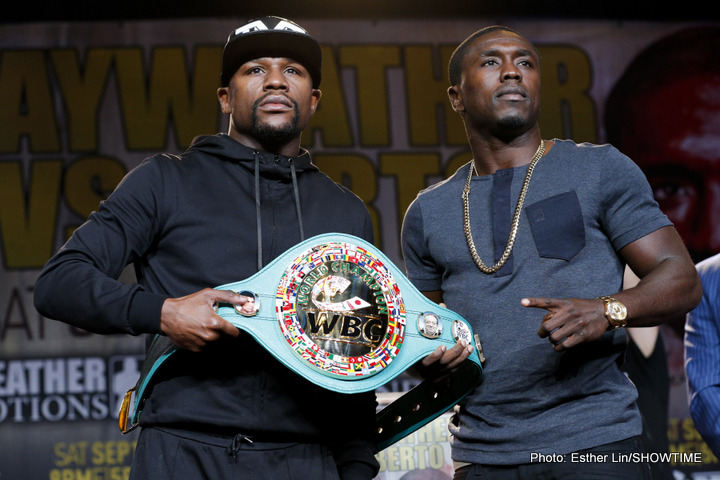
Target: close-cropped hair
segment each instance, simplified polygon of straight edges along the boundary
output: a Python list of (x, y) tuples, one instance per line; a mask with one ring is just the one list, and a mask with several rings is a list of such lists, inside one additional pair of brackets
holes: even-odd
[[(522, 34), (508, 27), (501, 25), (491, 25), (483, 28), (470, 35), (457, 47), (451, 56), (448, 69), (450, 85), (457, 85), (460, 81), (462, 73), (462, 67), (467, 51), (474, 41), (478, 38), (496, 31), (505, 31), (513, 33), (523, 38), (525, 38)], [(534, 45), (528, 41), (539, 58), (539, 53)]]

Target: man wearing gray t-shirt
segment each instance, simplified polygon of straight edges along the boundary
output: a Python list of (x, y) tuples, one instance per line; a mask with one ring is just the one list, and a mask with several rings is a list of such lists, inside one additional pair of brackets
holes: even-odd
[[(648, 478), (640, 441), (642, 422), (635, 402), (638, 392), (620, 369), (626, 340), (624, 326), (652, 326), (683, 315), (700, 302), (701, 288), (694, 266), (679, 235), (655, 202), (644, 175), (632, 161), (612, 147), (542, 139), (537, 121), (540, 109), (540, 60), (536, 48), (519, 33), (496, 25), (474, 33), (459, 46), (450, 60), (450, 103), (463, 119), (474, 159), (448, 179), (421, 192), (405, 214), (402, 237), (408, 277), (427, 296), (469, 319), (485, 349), (484, 382), (457, 407), (451, 426), (453, 459), (456, 463), (456, 478), (589, 478)], [(418, 368), (451, 363), (455, 350), (426, 358)], [(636, 287), (621, 290), (625, 264), (641, 279)]]

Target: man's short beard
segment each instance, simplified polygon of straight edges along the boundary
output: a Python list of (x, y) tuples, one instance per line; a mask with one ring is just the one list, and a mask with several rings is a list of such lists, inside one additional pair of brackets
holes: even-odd
[(251, 136), (264, 145), (282, 145), (298, 137), (302, 133), (298, 126), (299, 122), (299, 109), (297, 103), (288, 97), (286, 97), (293, 105), (293, 117), (290, 123), (280, 127), (273, 126), (259, 122), (258, 113), (258, 108), (264, 97), (257, 100), (253, 105), (251, 117)]
[(509, 115), (509, 116), (501, 118), (497, 121), (497, 127), (500, 131), (504, 131), (509, 133), (514, 132), (520, 130), (524, 130), (527, 124), (527, 119), (519, 115)]

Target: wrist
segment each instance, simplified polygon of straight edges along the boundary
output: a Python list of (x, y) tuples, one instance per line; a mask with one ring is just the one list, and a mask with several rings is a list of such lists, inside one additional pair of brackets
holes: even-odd
[(602, 296), (598, 298), (603, 301), (604, 315), (609, 323), (609, 329), (611, 330), (627, 326), (627, 309), (624, 304), (623, 304), (612, 296)]

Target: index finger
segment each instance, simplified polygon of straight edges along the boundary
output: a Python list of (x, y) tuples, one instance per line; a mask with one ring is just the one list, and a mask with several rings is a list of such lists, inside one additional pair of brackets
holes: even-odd
[(215, 302), (228, 303), (234, 305), (242, 305), (246, 303), (249, 299), (249, 297), (235, 292), (230, 290), (215, 290), (214, 292)]
[(556, 299), (546, 298), (540, 298), (528, 297), (521, 300), (521, 304), (526, 307), (530, 307), (543, 308), (548, 309), (554, 307), (558, 307), (560, 304), (560, 300)]
[[(218, 303), (227, 303), (235, 305), (241, 305), (247, 302), (248, 298), (245, 296), (230, 290), (214, 290), (214, 306), (217, 313), (217, 309)], [(215, 328), (228, 335), (235, 337), (239, 336), (239, 328), (237, 327), (227, 320), (216, 314), (219, 320), (216, 324)]]

